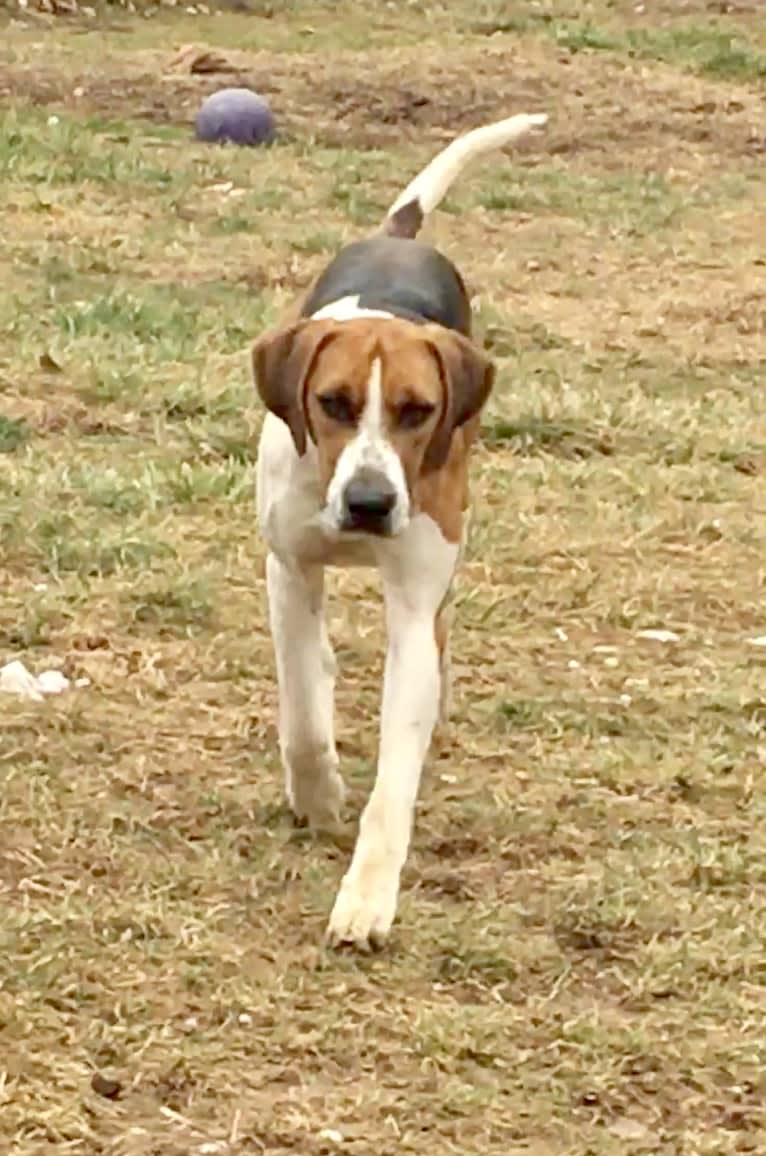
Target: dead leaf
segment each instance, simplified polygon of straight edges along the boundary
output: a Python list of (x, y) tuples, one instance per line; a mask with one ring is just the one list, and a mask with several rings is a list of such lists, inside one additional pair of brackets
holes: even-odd
[(208, 74), (240, 71), (237, 65), (222, 53), (198, 46), (192, 45), (184, 45), (176, 54), (170, 62), (170, 68), (174, 71), (186, 72), (191, 75), (198, 74)]
[(237, 67), (224, 56), (221, 54), (213, 52), (203, 52), (192, 60), (190, 64), (190, 72), (193, 74), (207, 74), (225, 72), (234, 72), (238, 71)]
[(55, 373), (59, 373), (63, 371), (62, 365), (55, 360), (49, 352), (43, 350), (38, 359), (38, 363), (41, 369), (47, 372)]

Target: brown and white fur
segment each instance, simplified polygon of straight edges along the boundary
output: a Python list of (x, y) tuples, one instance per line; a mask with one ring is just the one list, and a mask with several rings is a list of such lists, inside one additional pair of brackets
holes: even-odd
[(296, 816), (316, 826), (336, 825), (344, 798), (334, 734), (333, 704), (335, 663), (323, 616), (324, 566), (373, 565), (381, 570), (388, 637), (376, 782), (361, 819), (355, 850), (329, 918), (328, 939), (334, 945), (378, 946), (386, 939), (395, 916), (401, 871), (407, 856), (420, 777), (435, 725), (447, 711), (449, 672), (446, 602), (459, 556), (467, 497), (467, 460), (495, 374), (491, 362), (470, 339), (471, 306), (461, 277), (445, 257), (414, 238), (425, 216), (435, 208), (467, 164), (484, 153), (509, 144), (547, 121), (544, 115), (519, 115), (458, 137), (411, 182), (390, 209), (379, 234), (343, 248), (283, 326), (260, 337), (251, 351), (255, 383), (267, 410), (257, 458), (257, 504), (260, 529), (268, 544), (267, 591), (279, 689), (279, 739), (288, 800)]

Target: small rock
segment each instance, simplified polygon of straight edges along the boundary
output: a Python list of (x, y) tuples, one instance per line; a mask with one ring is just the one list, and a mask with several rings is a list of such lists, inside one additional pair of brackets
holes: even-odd
[(122, 1085), (119, 1080), (109, 1078), (96, 1071), (91, 1078), (91, 1087), (94, 1092), (103, 1097), (112, 1100), (116, 1099), (120, 1096), (122, 1089)]

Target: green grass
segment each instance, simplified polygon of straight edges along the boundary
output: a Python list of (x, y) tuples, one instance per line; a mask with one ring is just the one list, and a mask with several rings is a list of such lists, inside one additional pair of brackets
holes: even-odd
[(29, 434), (27, 426), (23, 419), (8, 418), (0, 415), (0, 452), (9, 453), (16, 451), (26, 441)]
[(631, 30), (622, 38), (615, 38), (588, 25), (563, 26), (556, 39), (570, 49), (622, 50), (641, 59), (667, 62), (673, 64), (680, 63), (701, 75), (727, 80), (757, 81), (766, 78), (766, 52), (753, 45), (737, 28), (715, 22), (681, 24), (667, 29), (657, 28)]
[(571, 4), (554, 2), (544, 5), (517, 4), (509, 14), (509, 5), (483, 4), (479, 17), (470, 18), (469, 28), (476, 33), (486, 36), (527, 34), (544, 36), (571, 53), (592, 52), (626, 55), (642, 60), (668, 63), (707, 76), (723, 80), (757, 82), (766, 78), (766, 41), (755, 9), (743, 9), (739, 24), (728, 16), (720, 18), (703, 5), (700, 19), (690, 18), (696, 5), (666, 6), (665, 19), (659, 18), (652, 8), (635, 5), (631, 14), (619, 10), (630, 6), (602, 2), (588, 5), (589, 16), (577, 19)]
[(140, 142), (142, 126), (91, 118), (81, 120), (54, 114), (42, 115), (34, 110), (16, 108), (4, 114), (0, 131), (0, 173), (4, 181), (18, 182), (35, 191), (41, 197), (58, 187), (91, 182), (97, 185), (127, 185), (163, 189), (174, 179), (153, 157), (158, 143), (178, 137), (179, 133), (165, 131), (158, 141), (158, 128), (148, 124), (144, 125), (144, 139), (149, 138), (155, 147), (147, 149), (134, 148), (129, 150), (103, 146), (126, 140)]
[[(635, 5), (501, 4), (379, 7), (355, 14), (300, 0), (276, 12), (141, 16), (122, 10), (41, 31), (36, 19), (4, 26), (0, 81), (12, 95), (0, 120), (0, 591), (0, 665), (18, 657), (36, 672), (54, 666), (89, 683), (37, 704), (0, 696), (0, 1150), (22, 1156), (71, 1151), (94, 1156), (429, 1153), (484, 1156), (731, 1156), (764, 1150), (763, 942), (766, 937), (763, 650), (747, 641), (764, 633), (765, 448), (762, 161), (748, 136), (762, 93), (763, 32), (747, 11), (707, 18), (699, 4), (637, 15)], [(321, 935), (375, 767), (384, 638), (378, 579), (360, 570), (331, 575), (329, 618), (340, 664), (336, 723), (349, 796), (349, 830), (338, 840), (294, 828), (283, 802), (276, 736), (275, 684), (252, 488), (260, 414), (246, 351), (343, 241), (362, 234), (451, 133), (479, 119), (540, 105), (551, 113), (550, 131), (517, 153), (475, 166), (428, 228), (477, 294), (477, 330), (500, 369), (473, 464), (471, 542), (455, 594), (455, 702), (451, 732), (429, 760), (394, 938), (382, 955), (332, 954)], [(181, 42), (247, 51), (254, 76), (270, 78), (283, 133), (268, 152), (205, 148), (188, 139), (192, 108), (214, 78), (172, 77), (168, 61)], [(91, 1088), (94, 1070), (120, 1081), (115, 1100)], [(679, 637), (663, 644), (640, 635), (660, 627)]]

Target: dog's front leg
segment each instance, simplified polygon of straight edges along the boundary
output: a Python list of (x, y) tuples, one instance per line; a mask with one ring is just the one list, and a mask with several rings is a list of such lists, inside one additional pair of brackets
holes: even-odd
[(383, 574), (388, 638), (383, 695), (380, 751), (375, 785), (362, 817), (353, 859), (336, 898), (327, 933), (331, 944), (351, 943), (364, 949), (380, 946), (386, 939), (395, 915), (401, 871), (407, 857), (421, 773), (439, 711), (441, 683), (440, 661), (435, 622), (452, 573), (456, 553), (446, 549), (441, 570), (423, 582), (423, 571), (406, 574)]
[(338, 823), (344, 792), (343, 782), (337, 770), (338, 762), (334, 734), (334, 690), (335, 660), (323, 617), (323, 571), (321, 567), (301, 568), (286, 565), (275, 554), (269, 554), (266, 568), (270, 623), (275, 651), (279, 696), (279, 739), (288, 801), (297, 818), (319, 827), (333, 827)]

